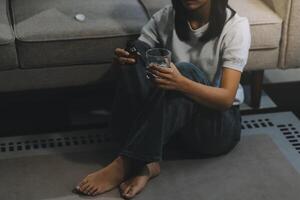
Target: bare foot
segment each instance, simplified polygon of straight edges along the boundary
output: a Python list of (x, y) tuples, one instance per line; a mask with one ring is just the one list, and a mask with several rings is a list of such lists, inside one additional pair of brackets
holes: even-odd
[(78, 191), (84, 194), (88, 195), (93, 196), (104, 193), (118, 186), (121, 182), (125, 180), (126, 176), (129, 174), (130, 162), (129, 160), (123, 157), (119, 156), (119, 157), (114, 160), (114, 161), (104, 168), (97, 171), (88, 175), (80, 182), (76, 188)]
[(155, 177), (159, 175), (160, 171), (160, 167), (159, 163), (155, 162), (151, 163), (150, 163), (143, 167), (141, 171), (135, 176), (129, 179), (121, 184), (120, 187), (121, 196), (126, 199), (130, 199), (137, 195), (138, 194), (143, 190), (150, 179)]

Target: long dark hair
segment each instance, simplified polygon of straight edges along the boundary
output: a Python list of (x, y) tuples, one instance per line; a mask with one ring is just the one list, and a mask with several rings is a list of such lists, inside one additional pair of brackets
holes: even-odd
[[(231, 19), (236, 13), (228, 4), (228, 0), (211, 0), (211, 8), (209, 20), (209, 24), (208, 28), (204, 34), (199, 40), (202, 42), (207, 42), (219, 36), (221, 33), (223, 29), (226, 22), (227, 15), (226, 12), (226, 8), (228, 8), (232, 10), (232, 14)], [(178, 36), (180, 40), (184, 41), (188, 41), (190, 38), (188, 31), (189, 29), (187, 21), (187, 12), (188, 12), (184, 7), (181, 1), (182, 0), (172, 0), (173, 7), (175, 11), (175, 29)]]

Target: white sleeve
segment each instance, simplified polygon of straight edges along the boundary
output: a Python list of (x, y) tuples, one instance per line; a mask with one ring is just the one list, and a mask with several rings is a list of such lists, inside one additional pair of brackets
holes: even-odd
[(154, 47), (158, 44), (159, 44), (158, 36), (157, 25), (155, 20), (154, 17), (151, 17), (151, 18), (143, 28), (142, 27), (141, 34), (138, 39), (146, 43), (152, 47)]
[(245, 18), (241, 20), (232, 26), (231, 26), (229, 32), (225, 35), (224, 42), (223, 55), (222, 59), (223, 63), (223, 67), (229, 68), (242, 72), (247, 63), (251, 42), (251, 38), (250, 27), (248, 20)]
[(161, 35), (160, 33), (164, 31), (169, 19), (168, 17), (171, 11), (172, 11), (172, 7), (169, 5), (167, 5), (167, 6), (161, 9), (157, 12), (156, 12), (142, 29), (141, 32), (141, 34), (138, 39), (148, 44), (152, 47), (154, 47), (160, 44), (160, 42), (162, 42), (160, 37)]

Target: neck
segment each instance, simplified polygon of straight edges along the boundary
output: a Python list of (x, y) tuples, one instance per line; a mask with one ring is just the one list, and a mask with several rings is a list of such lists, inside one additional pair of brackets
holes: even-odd
[(195, 10), (191, 11), (189, 11), (188, 18), (188, 20), (192, 28), (195, 29), (199, 28), (205, 24), (209, 22), (210, 12), (211, 8), (211, 4), (210, 1), (207, 1), (207, 3)]

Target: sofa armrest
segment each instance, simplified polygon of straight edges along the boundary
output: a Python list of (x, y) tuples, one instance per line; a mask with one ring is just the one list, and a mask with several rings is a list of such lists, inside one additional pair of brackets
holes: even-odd
[[(278, 65), (279, 68), (284, 68), (286, 67), (286, 63), (287, 57), (286, 59), (287, 54), (287, 50), (289, 43), (289, 29), (291, 17), (292, 7), (292, 0), (261, 0), (265, 3), (282, 18), (283, 22), (282, 31), (282, 35), (280, 47), (280, 53)], [(295, 0), (295, 1), (299, 1), (300, 2), (299, 0)]]
[(291, 2), (291, 0), (261, 0), (264, 2), (274, 11), (284, 20), (288, 19), (288, 16), (290, 12)]

